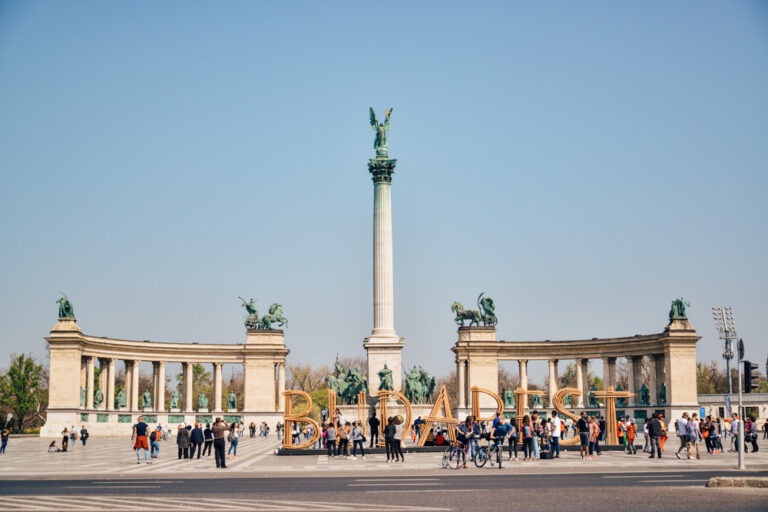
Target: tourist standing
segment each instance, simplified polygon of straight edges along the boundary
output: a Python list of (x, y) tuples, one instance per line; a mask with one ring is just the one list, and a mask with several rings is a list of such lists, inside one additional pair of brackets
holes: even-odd
[(739, 451), (738, 442), (739, 434), (743, 431), (742, 426), (743, 425), (739, 418), (739, 413), (733, 413), (732, 416), (731, 428), (732, 444), (736, 449), (731, 451)]
[(133, 426), (133, 430), (131, 438), (134, 443), (132, 447), (136, 450), (137, 460), (137, 464), (141, 464), (141, 451), (144, 450), (144, 456), (146, 464), (151, 464), (151, 461), (149, 457), (148, 426), (143, 420), (143, 416), (139, 416), (137, 419), (137, 423)]
[(192, 430), (191, 435), (192, 449), (190, 453), (190, 459), (195, 457), (194, 456), (197, 450), (197, 459), (199, 459), (201, 454), (203, 444), (205, 440), (203, 432), (199, 423), (195, 422), (195, 428)]
[(559, 444), (561, 433), (561, 427), (562, 421), (559, 417), (556, 411), (552, 411), (551, 426), (551, 443), (550, 456), (553, 458), (560, 458), (560, 451)]
[(349, 456), (348, 443), (349, 445), (349, 434), (351, 430), (351, 425), (347, 422), (344, 426), (341, 423), (337, 424), (337, 446), (336, 455)]
[(749, 438), (749, 442), (751, 443), (752, 447), (751, 453), (757, 453), (759, 448), (757, 443), (758, 435), (758, 428), (757, 423), (754, 417), (750, 417), (749, 429), (745, 430)]
[(680, 442), (680, 446), (675, 454), (678, 459), (681, 459), (680, 451), (685, 449), (687, 453), (687, 459), (691, 459), (691, 452), (688, 415), (687, 412), (683, 412), (682, 417), (675, 422), (677, 432)]
[(688, 423), (688, 430), (690, 447), (688, 458), (691, 459), (693, 451), (695, 452), (696, 459), (701, 459), (700, 452), (700, 443), (702, 436), (700, 428), (700, 423), (697, 414), (693, 413)]
[(183, 425), (180, 425), (177, 434), (178, 459), (189, 459), (190, 436), (191, 438), (190, 431), (186, 429)]
[(86, 442), (89, 436), (89, 434), (84, 424), (81, 429), (79, 434), (82, 445), (84, 447), (86, 446)]
[(541, 434), (542, 430), (542, 426), (537, 412), (535, 410), (531, 416), (531, 421), (533, 433), (532, 437), (533, 457), (534, 459), (538, 460), (540, 456), (540, 451), (539, 438)]
[(160, 445), (159, 444), (160, 440), (162, 437), (161, 426), (158, 424), (157, 428), (150, 433), (149, 439), (151, 451), (150, 456), (153, 462), (157, 461), (159, 454)]
[(6, 451), (6, 447), (8, 443), (10, 432), (7, 428), (3, 428), (0, 432), (0, 453), (5, 453)]
[(380, 422), (376, 415), (376, 411), (374, 410), (371, 417), (367, 420), (370, 428), (370, 448), (373, 448), (375, 444), (378, 444), (379, 438), (379, 432)]
[(213, 434), (211, 429), (210, 424), (206, 424), (206, 427), (203, 433), (204, 437), (204, 441), (205, 445), (201, 454), (211, 456), (211, 451), (213, 444)]
[(518, 458), (518, 447), (517, 445), (519, 437), (519, 431), (516, 418), (512, 418), (510, 421), (509, 448), (509, 460), (511, 460), (514, 452), (514, 459), (517, 460)]
[(77, 436), (77, 430), (75, 426), (76, 425), (72, 425), (70, 431), (70, 450), (73, 451), (76, 444)]
[(361, 455), (363, 460), (365, 460), (364, 440), (363, 431), (359, 421), (355, 420), (353, 424), (352, 430), (349, 438), (353, 441), (352, 458), (356, 460), (357, 449), (359, 445)]
[(765, 422), (763, 425), (763, 434), (764, 432), (763, 440), (768, 439), (768, 420), (767, 418)]
[(65, 427), (63, 431), (61, 432), (62, 438), (62, 449), (63, 453), (68, 451), (69, 437), (69, 430)]
[(589, 460), (592, 460), (592, 455), (599, 450), (599, 438), (602, 432), (600, 428), (599, 423), (595, 417), (590, 417), (589, 422)]
[(217, 417), (211, 429), (213, 437), (213, 447), (215, 455), (216, 465), (217, 468), (226, 468), (226, 458), (225, 449), (226, 448), (225, 435), (226, 431), (230, 426), (220, 418), (222, 417)]
[(326, 442), (328, 454), (329, 457), (336, 457), (336, 444), (337, 434), (335, 426), (333, 421), (331, 421), (326, 430)]
[(657, 413), (654, 413), (648, 424), (648, 432), (651, 456), (650, 454), (649, 458), (653, 458), (657, 456), (661, 458), (662, 451), (661, 449), (660, 440), (662, 433), (662, 424)]
[(636, 454), (635, 440), (637, 431), (637, 426), (634, 419), (627, 417), (626, 425), (627, 423), (626, 432), (627, 448), (629, 454)]
[(589, 437), (590, 429), (586, 411), (582, 411), (579, 419), (576, 425), (579, 434), (580, 444), (580, 453), (582, 460), (586, 459), (589, 455), (588, 449), (589, 445)]
[(395, 461), (394, 437), (396, 430), (393, 417), (389, 417), (387, 420), (387, 424), (384, 430), (386, 452), (387, 458), (387, 462), (390, 463)]
[(530, 417), (525, 415), (522, 421), (521, 433), (523, 442), (524, 462), (533, 460), (533, 441), (534, 433)]
[(230, 432), (228, 436), (228, 440), (230, 444), (227, 454), (227, 457), (229, 458), (232, 453), (234, 458), (237, 458), (237, 448), (241, 432), (238, 427), (239, 427), (238, 423), (234, 423), (231, 427)]
[(402, 443), (404, 432), (404, 418), (399, 414), (393, 421), (395, 427), (394, 440), (393, 438), (396, 460), (396, 462), (404, 462), (404, 455), (402, 449)]

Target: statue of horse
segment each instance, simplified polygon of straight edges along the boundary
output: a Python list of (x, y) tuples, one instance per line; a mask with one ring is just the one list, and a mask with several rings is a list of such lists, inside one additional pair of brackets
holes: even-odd
[(451, 310), (456, 314), (455, 321), (462, 327), (464, 327), (464, 321), (466, 320), (470, 321), (469, 326), (475, 325), (478, 326), (483, 319), (480, 311), (474, 310), (465, 310), (463, 305), (460, 302), (456, 301), (451, 305)]
[(265, 315), (259, 320), (258, 329), (267, 330), (272, 328), (271, 323), (278, 323), (278, 327), (287, 326), (287, 319), (283, 315), (282, 306), (274, 302), (269, 309), (269, 313)]

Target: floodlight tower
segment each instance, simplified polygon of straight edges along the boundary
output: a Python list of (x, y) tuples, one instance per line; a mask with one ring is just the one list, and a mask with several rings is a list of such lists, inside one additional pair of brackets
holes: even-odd
[(719, 338), (723, 340), (723, 357), (726, 362), (726, 369), (728, 385), (728, 393), (732, 395), (732, 381), (730, 373), (730, 360), (734, 357), (733, 342), (737, 339), (737, 335), (733, 315), (732, 307), (712, 307), (713, 314), (719, 334)]

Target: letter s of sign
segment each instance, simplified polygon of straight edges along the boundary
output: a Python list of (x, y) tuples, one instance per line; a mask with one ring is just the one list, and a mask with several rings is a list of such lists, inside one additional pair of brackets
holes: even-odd
[[(283, 449), (302, 449), (313, 445), (320, 437), (321, 426), (315, 420), (309, 417), (312, 407), (313, 402), (309, 394), (303, 391), (297, 390), (287, 390), (283, 393), (285, 400)], [(314, 429), (314, 433), (312, 437), (303, 443), (297, 444), (293, 444), (293, 438), (292, 433), (294, 423), (309, 423), (313, 425)], [(298, 396), (303, 398), (307, 401), (307, 406), (305, 410), (297, 414), (292, 412), (292, 396)]]
[[(563, 388), (556, 392), (553, 398), (553, 404), (555, 409), (560, 413), (570, 418), (575, 421), (579, 421), (579, 416), (566, 409), (564, 403), (565, 397), (569, 396), (576, 397), (581, 396), (582, 392), (578, 389), (574, 388)], [(579, 436), (574, 436), (569, 439), (560, 441), (560, 445), (574, 445), (580, 442)]]

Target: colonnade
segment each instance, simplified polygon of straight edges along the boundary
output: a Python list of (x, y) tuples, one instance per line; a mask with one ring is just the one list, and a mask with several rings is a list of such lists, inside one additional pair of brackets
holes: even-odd
[[(665, 367), (664, 354), (652, 354), (647, 356), (639, 355), (624, 356), (627, 362), (628, 387), (623, 390), (633, 394), (627, 401), (627, 406), (652, 405), (664, 405), (665, 401), (660, 400), (659, 394), (665, 381)], [(576, 407), (583, 408), (587, 403), (585, 399), (590, 391), (589, 378), (589, 364), (592, 359), (586, 358), (574, 359), (576, 371), (576, 382), (575, 387), (582, 393), (576, 400)], [(458, 392), (458, 399), (460, 407), (469, 407), (469, 380), (468, 376), (469, 366), (469, 359), (459, 358), (457, 362)], [(605, 388), (612, 387), (617, 389), (616, 363), (617, 357), (601, 357), (603, 371), (602, 376)], [(553, 403), (554, 395), (559, 388), (559, 359), (548, 359), (548, 395), (549, 403)], [(642, 404), (641, 390), (644, 383), (642, 375), (642, 363), (643, 357), (647, 357), (650, 368), (650, 377), (647, 384), (649, 399), (649, 404)], [(528, 390), (528, 359), (517, 359), (520, 388)]]
[[(124, 407), (119, 407), (116, 403), (116, 370), (118, 359), (93, 356), (81, 356), (80, 389), (85, 391), (85, 402), (80, 405), (87, 410), (122, 411), (150, 411), (159, 413), (166, 412), (166, 361), (152, 361), (152, 402), (149, 408), (142, 408), (142, 399), (139, 393), (140, 367), (143, 361), (136, 359), (124, 360), (125, 370), (125, 386), (126, 402)], [(182, 391), (179, 401), (180, 407), (170, 412), (198, 412), (193, 394), (193, 363), (182, 362)], [(223, 386), (222, 379), (224, 362), (213, 362), (213, 404), (212, 413), (224, 412), (222, 405), (222, 394)], [(278, 397), (280, 397), (285, 389), (285, 362), (274, 363), (277, 382)], [(94, 398), (97, 389), (101, 390), (104, 399), (97, 405)], [(100, 369), (98, 383), (95, 383), (95, 366), (97, 359)]]
[[(616, 362), (620, 357), (627, 360), (627, 390), (632, 396), (625, 401), (628, 407), (651, 407), (662, 408), (689, 407), (696, 404), (696, 344), (699, 338), (686, 319), (673, 319), (662, 333), (619, 338), (555, 341), (497, 341), (494, 327), (461, 327), (458, 331), (458, 340), (452, 349), (456, 357), (458, 393), (458, 409), (469, 409), (471, 396), (470, 391), (475, 386), (500, 392), (498, 381), (498, 366), (500, 361), (517, 361), (521, 389), (529, 390), (528, 361), (546, 361), (548, 366), (548, 397), (550, 405), (559, 386), (559, 364), (563, 361), (575, 361), (576, 387), (582, 394), (574, 399), (575, 408), (589, 407), (589, 368), (592, 361), (601, 361), (604, 387), (617, 388)], [(481, 396), (481, 407), (496, 407), (489, 396), (484, 402)], [(648, 361), (649, 375), (643, 379), (644, 357)]]

